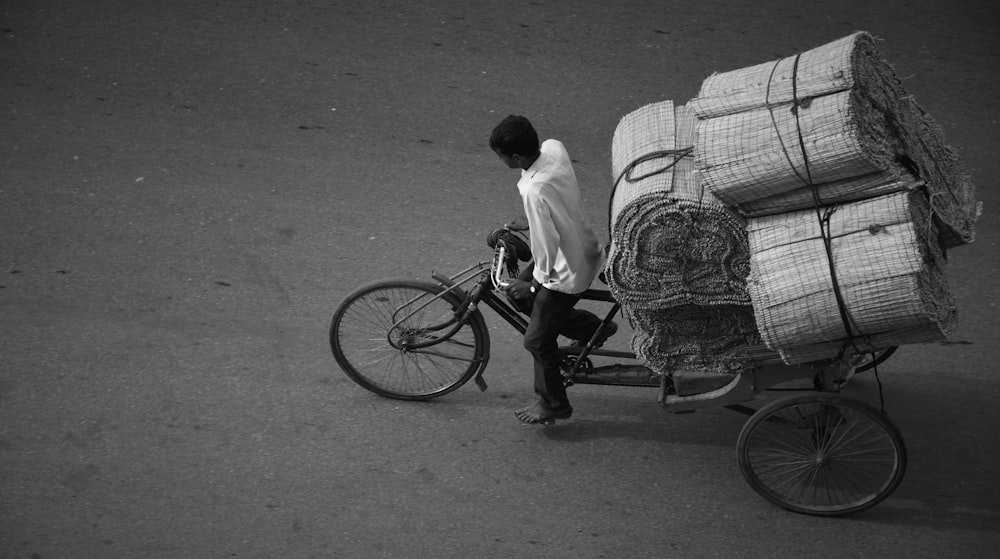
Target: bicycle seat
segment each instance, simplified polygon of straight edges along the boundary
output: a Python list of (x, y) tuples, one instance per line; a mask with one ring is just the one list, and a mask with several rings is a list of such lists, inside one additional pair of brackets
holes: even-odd
[(529, 262), (532, 258), (530, 247), (524, 237), (507, 228), (497, 228), (490, 232), (487, 238), (487, 245), (491, 248), (496, 248), (498, 243), (503, 242), (512, 261), (515, 259), (524, 262)]

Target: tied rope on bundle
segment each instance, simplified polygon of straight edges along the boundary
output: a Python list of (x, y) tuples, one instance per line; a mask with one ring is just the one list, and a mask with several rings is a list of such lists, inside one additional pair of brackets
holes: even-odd
[(632, 347), (639, 358), (658, 374), (670, 375), (679, 370), (730, 374), (747, 363), (746, 347), (761, 344), (746, 281), (750, 271), (750, 255), (745, 219), (713, 196), (697, 173), (696, 116), (693, 110), (668, 100), (641, 107), (622, 118), (612, 140), (613, 179), (608, 217), (611, 241), (606, 268), (607, 286), (634, 328)]
[(614, 174), (607, 217), (611, 239), (606, 276), (611, 290), (626, 312), (642, 309), (663, 311), (681, 304), (707, 305), (750, 304), (745, 281), (750, 269), (744, 219), (712, 196), (695, 173), (695, 114), (688, 108), (665, 101), (642, 107), (623, 118), (616, 130), (612, 146)]
[(770, 91), (774, 73), (780, 60), (775, 63), (768, 81), (765, 97), (765, 104), (770, 114), (782, 150), (793, 172), (812, 192), (814, 206), (829, 267), (834, 297), (846, 335), (845, 340), (835, 359), (841, 360), (849, 347), (853, 347), (857, 353), (861, 353), (855, 342), (856, 337), (865, 335), (857, 327), (848, 310), (837, 275), (830, 231), (830, 218), (836, 210), (836, 206), (831, 206), (824, 209), (818, 186), (813, 181), (799, 115), (799, 108), (807, 109), (812, 98), (798, 99), (797, 82), (798, 70), (801, 53), (795, 56), (792, 73), (792, 102), (791, 111), (795, 119), (799, 147), (803, 160), (805, 175), (804, 177), (796, 167), (781, 136), (774, 114), (774, 107), (770, 102)]
[[(679, 149), (658, 150), (643, 155), (630, 162), (619, 174), (613, 183), (609, 198), (608, 223), (608, 230), (611, 231), (613, 226), (612, 211), (614, 198), (620, 183), (624, 180), (629, 183), (635, 183), (670, 170), (686, 157), (693, 157), (694, 146)], [(647, 162), (668, 157), (673, 157), (672, 161), (661, 167), (637, 177), (632, 177), (632, 172), (640, 165)]]
[[(849, 36), (780, 60), (713, 75), (703, 81), (698, 97), (689, 102), (698, 116), (697, 165), (706, 188), (722, 202), (751, 219), (813, 208), (813, 187), (788, 170), (787, 157), (794, 161), (793, 169), (802, 175), (799, 149), (792, 149), (790, 139), (802, 133), (809, 151), (811, 182), (821, 188), (823, 205), (848, 203), (904, 191), (921, 191), (932, 197), (935, 226), (944, 249), (974, 242), (974, 226), (983, 209), (976, 199), (972, 175), (946, 140), (942, 129), (906, 90), (891, 65), (881, 58), (871, 34), (857, 31)], [(794, 103), (791, 112), (808, 110), (794, 116), (774, 108)]]

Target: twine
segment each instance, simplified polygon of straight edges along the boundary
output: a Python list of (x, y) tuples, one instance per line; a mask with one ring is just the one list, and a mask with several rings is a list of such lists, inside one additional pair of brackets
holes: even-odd
[[(665, 172), (671, 169), (683, 158), (692, 156), (694, 150), (693, 146), (680, 149), (662, 150), (654, 151), (643, 155), (630, 162), (621, 172), (613, 183), (610, 194), (608, 208), (608, 227), (609, 233), (612, 229), (612, 210), (614, 198), (618, 187), (623, 179), (629, 183), (635, 183), (645, 179)], [(643, 175), (636, 177), (631, 176), (632, 171), (639, 165), (648, 161), (669, 157), (673, 155), (673, 160), (661, 168), (649, 172)]]
[(811, 190), (819, 227), (829, 266), (834, 296), (846, 335), (846, 339), (837, 356), (837, 360), (842, 359), (848, 346), (852, 346), (860, 353), (855, 342), (855, 336), (864, 336), (849, 313), (837, 276), (830, 232), (830, 218), (836, 210), (834, 206), (823, 210), (818, 186), (813, 182), (809, 160), (801, 127), (799, 108), (807, 108), (812, 99), (799, 100), (798, 96), (797, 82), (799, 63), (802, 53), (795, 55), (792, 72), (792, 106), (791, 111), (794, 116), (799, 146), (803, 159), (805, 177), (797, 170), (781, 136), (781, 132), (774, 117), (773, 106), (770, 102), (770, 92), (774, 74), (781, 60), (776, 61), (770, 74), (765, 94), (765, 105), (768, 109), (777, 136), (783, 152), (794, 174)]

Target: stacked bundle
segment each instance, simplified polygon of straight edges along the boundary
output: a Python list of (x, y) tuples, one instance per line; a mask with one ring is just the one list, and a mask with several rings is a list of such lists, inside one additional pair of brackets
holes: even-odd
[(926, 196), (919, 192), (901, 192), (825, 209), (821, 221), (813, 209), (751, 219), (748, 227), (752, 264), (748, 283), (758, 326), (766, 345), (776, 349), (787, 363), (800, 363), (836, 356), (841, 349), (850, 346), (854, 351), (868, 352), (908, 343), (928, 342), (944, 339), (956, 323), (956, 308), (946, 280), (944, 256), (939, 244), (932, 241), (937, 235)]
[(679, 368), (711, 372), (728, 372), (744, 367), (747, 346), (759, 342), (745, 279), (749, 272), (749, 253), (744, 220), (705, 191), (697, 181), (690, 149), (694, 143), (695, 116), (688, 108), (665, 101), (640, 108), (623, 118), (615, 132), (612, 149), (616, 186), (610, 209), (611, 248), (607, 269), (609, 287), (637, 329), (632, 345), (638, 356), (658, 373), (667, 374)]
[(954, 323), (955, 309), (944, 275), (942, 249), (973, 241), (973, 225), (980, 212), (969, 173), (944, 141), (940, 130), (903, 89), (891, 68), (877, 55), (871, 35), (860, 32), (801, 55), (707, 78), (692, 106), (699, 116), (696, 166), (704, 184), (720, 201), (749, 217), (751, 275), (748, 287), (762, 338), (790, 364), (837, 356), (848, 344), (862, 351), (942, 339)]
[(955, 246), (973, 241), (973, 225), (980, 212), (970, 175), (945, 141), (939, 128), (905, 91), (891, 67), (880, 57), (870, 34), (860, 32), (793, 57), (711, 76), (704, 81), (698, 96), (689, 104), (698, 115), (698, 168), (706, 187), (722, 201), (751, 217), (837, 203), (922, 187), (929, 192), (945, 246)]

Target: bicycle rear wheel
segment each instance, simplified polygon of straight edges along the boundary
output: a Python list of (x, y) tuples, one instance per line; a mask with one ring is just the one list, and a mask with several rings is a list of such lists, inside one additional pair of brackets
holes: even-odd
[(825, 516), (845, 515), (869, 508), (885, 499), (901, 483), (906, 467), (906, 451), (901, 434), (884, 414), (863, 402), (835, 394), (809, 394), (775, 401), (757, 411), (741, 430), (737, 447), (740, 471), (751, 487), (766, 499), (786, 509), (801, 513)]
[(330, 327), (330, 344), (335, 359), (346, 374), (359, 385), (384, 397), (407, 400), (428, 400), (451, 392), (473, 377), (487, 363), (489, 350), (488, 333), (481, 316), (476, 312), (462, 325), (457, 325), (455, 311), (462, 301), (453, 292), (440, 295), (444, 288), (437, 284), (414, 280), (388, 280), (361, 287), (349, 295), (336, 310)]

